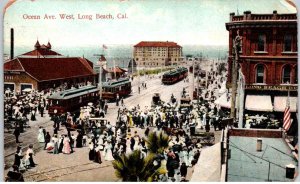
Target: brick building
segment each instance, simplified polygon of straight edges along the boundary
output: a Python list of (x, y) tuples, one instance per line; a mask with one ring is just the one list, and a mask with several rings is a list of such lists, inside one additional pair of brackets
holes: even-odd
[(183, 60), (182, 55), (182, 47), (176, 43), (174, 42), (161, 42), (153, 41), (149, 42), (143, 41), (134, 46), (133, 57), (139, 66), (146, 66), (153, 67), (162, 66), (173, 65), (177, 65)]
[(66, 57), (56, 52), (51, 50), (51, 45), (49, 42), (46, 47), (45, 45), (40, 46), (38, 40), (34, 50), (21, 55), (9, 60), (4, 63), (4, 89), (10, 88), (10, 90), (15, 90), (15, 92), (20, 92), (27, 88), (31, 88), (37, 90), (42, 90), (50, 88), (54, 88), (62, 85), (66, 85), (69, 87), (76, 84), (81, 83), (94, 82), (96, 73), (93, 70), (93, 63), (85, 58), (75, 57)]
[(244, 77), (245, 85), (245, 109), (251, 111), (269, 111), (269, 106), (273, 107), (274, 112), (283, 112), (286, 106), (286, 101), (288, 94), (288, 90), (290, 93), (291, 111), (296, 112), (297, 95), (298, 97), (297, 86), (298, 81), (297, 76), (297, 60), (298, 56), (297, 49), (297, 18), (296, 14), (278, 14), (277, 11), (273, 11), (273, 14), (253, 14), (249, 11), (245, 11), (243, 15), (236, 15), (233, 13), (230, 14), (230, 21), (226, 24), (226, 28), (229, 32), (229, 43), (228, 72), (227, 87), (231, 89), (232, 73), (232, 53), (233, 41), (237, 34), (237, 30), (239, 30), (239, 35), (242, 36), (242, 42), (240, 54), (240, 66)]

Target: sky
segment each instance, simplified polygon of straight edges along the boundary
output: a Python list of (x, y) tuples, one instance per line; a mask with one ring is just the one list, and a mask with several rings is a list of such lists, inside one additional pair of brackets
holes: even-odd
[[(15, 36), (15, 47), (27, 47), (31, 50), (37, 39), (42, 43), (47, 43), (49, 39), (52, 45), (62, 47), (89, 47), (105, 45), (124, 44), (136, 44), (141, 41), (174, 41), (181, 45), (228, 45), (228, 33), (225, 27), (225, 23), (229, 21), (229, 13), (232, 12), (243, 14), (244, 11), (249, 10), (253, 13), (271, 13), (276, 10), (280, 13), (295, 13), (296, 9), (290, 6), (283, 0), (88, 0), (18, 0), (7, 9), (4, 18), (4, 51), (8, 54), (10, 41), (10, 28), (14, 28)], [(112, 14), (115, 20), (81, 20), (77, 19), (77, 14), (90, 14), (94, 16), (97, 14)], [(74, 14), (75, 20), (61, 20), (58, 14)], [(40, 15), (41, 19), (37, 20), (33, 19), (24, 19), (24, 15)], [(55, 16), (56, 20), (47, 20), (43, 19), (45, 14)], [(126, 14), (127, 19), (116, 19), (117, 13)]]

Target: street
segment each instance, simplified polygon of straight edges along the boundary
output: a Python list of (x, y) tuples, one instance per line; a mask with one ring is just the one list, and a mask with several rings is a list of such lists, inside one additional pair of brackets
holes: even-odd
[[(35, 152), (34, 160), (38, 165), (34, 168), (27, 171), (24, 174), (25, 181), (118, 181), (114, 173), (114, 170), (110, 161), (103, 161), (102, 165), (89, 161), (88, 157), (89, 147), (78, 148), (74, 148), (75, 152), (69, 155), (62, 154), (56, 155), (47, 153), (44, 149), (43, 151), (44, 143), (37, 143), (38, 130), (41, 125), (44, 128), (52, 135), (53, 131), (53, 122), (47, 114), (43, 118), (37, 115), (37, 121), (30, 121), (29, 123), (31, 127), (26, 130), (19, 138), (22, 142), (21, 144), (25, 151), (29, 144), (33, 144)], [(132, 87), (133, 91), (131, 95), (124, 99), (124, 103), (127, 108), (129, 108), (139, 105), (143, 110), (146, 106), (151, 107), (152, 97), (154, 93), (160, 93), (162, 100), (167, 102), (170, 100), (170, 96), (173, 94), (176, 99), (179, 100), (183, 88), (188, 88), (190, 83), (185, 83), (181, 81), (173, 85), (163, 85), (160, 78), (158, 76), (152, 77), (148, 77), (142, 76), (139, 83), (146, 82), (147, 86), (147, 89), (141, 89), (140, 95), (138, 92), (138, 77), (134, 79)], [(16, 145), (14, 137), (11, 133), (5, 133), (5, 161), (6, 167), (5, 174), (7, 173), (9, 166), (11, 166), (13, 162)], [(117, 112), (119, 108), (115, 103), (109, 103), (108, 113), (107, 113), (106, 118), (110, 121), (113, 126), (116, 122)], [(133, 131), (137, 131), (138, 135), (144, 136), (144, 129), (137, 128), (133, 128)], [(61, 127), (59, 134), (66, 133), (65, 127)]]

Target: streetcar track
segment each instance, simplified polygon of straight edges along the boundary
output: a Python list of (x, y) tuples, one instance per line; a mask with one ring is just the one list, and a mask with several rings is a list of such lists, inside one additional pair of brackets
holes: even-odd
[(55, 169), (46, 170), (39, 172), (27, 175), (23, 175), (26, 177), (34, 176), (37, 175), (49, 172), (57, 171), (59, 170), (73, 168), (75, 167), (88, 165), (95, 164), (94, 162), (88, 162), (90, 163), (81, 164), (73, 165), (65, 167), (63, 167)]
[(70, 175), (81, 172), (93, 170), (107, 167), (111, 166), (113, 165), (105, 165), (103, 166), (97, 167), (85, 169), (78, 170), (71, 173), (67, 172), (62, 174), (59, 174), (54, 176), (48, 177), (44, 179), (39, 180), (35, 180), (35, 182), (39, 182), (44, 181), (55, 178), (61, 177), (66, 175)]

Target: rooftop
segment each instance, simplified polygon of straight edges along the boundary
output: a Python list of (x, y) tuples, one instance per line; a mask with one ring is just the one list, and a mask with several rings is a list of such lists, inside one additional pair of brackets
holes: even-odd
[(137, 44), (133, 46), (136, 47), (181, 47), (181, 46), (174, 42), (170, 42), (168, 41), (164, 42), (158, 41), (142, 41)]
[(243, 15), (235, 15), (235, 13), (231, 13), (230, 16), (230, 18), (232, 22), (241, 21), (282, 21), (293, 20), (297, 21), (297, 15), (296, 13), (286, 14), (278, 14), (276, 10), (274, 10), (272, 14), (252, 14), (251, 11), (245, 11)]
[(296, 13), (286, 14), (278, 14), (276, 10), (275, 11), (274, 9), (273, 14), (252, 14), (251, 11), (245, 11), (243, 15), (235, 15), (235, 13), (230, 13), (230, 17), (229, 22), (225, 23), (227, 31), (228, 30), (234, 28), (239, 28), (245, 26), (249, 27), (253, 27), (255, 28), (260, 26), (258, 25), (265, 27), (284, 27), (293, 28), (297, 27), (297, 15)]
[[(287, 144), (284, 139), (279, 136), (278, 131), (271, 130), (269, 131), (262, 130), (262, 132), (259, 130), (237, 130), (237, 133), (231, 133), (235, 131), (234, 130), (230, 132), (229, 143), (230, 156), (228, 160), (227, 181), (232, 182), (237, 181), (241, 182), (245, 181), (249, 182), (270, 181), (293, 181), (292, 179), (286, 178), (286, 165), (292, 164), (296, 166), (297, 171), (298, 162), (292, 153), (292, 151)], [(257, 151), (256, 149), (257, 139), (259, 136), (262, 141), (262, 151)]]
[(19, 71), (28, 73), (32, 77), (39, 81), (45, 81), (54, 80), (84, 76), (94, 75), (95, 74), (92, 67), (92, 62), (84, 58), (77, 57), (51, 58), (26, 58), (18, 57), (14, 59), (4, 63), (4, 71)]
[(36, 44), (34, 46), (35, 49), (26, 53), (23, 54), (19, 57), (42, 57), (57, 56), (55, 57), (59, 56), (63, 56), (62, 55), (50, 49), (53, 47), (51, 45), (49, 41), (47, 44), (48, 45), (40, 45), (39, 41), (37, 40)]
[(71, 89), (55, 93), (48, 98), (51, 99), (68, 99), (72, 98), (93, 92), (99, 91), (99, 89), (95, 86), (83, 86), (83, 87)]

